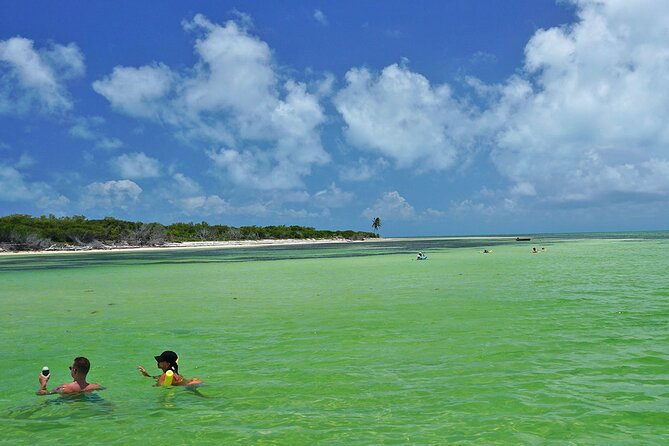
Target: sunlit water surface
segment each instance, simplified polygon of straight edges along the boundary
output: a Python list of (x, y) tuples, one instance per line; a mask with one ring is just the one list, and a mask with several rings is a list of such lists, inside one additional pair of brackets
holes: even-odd
[[(420, 240), (297, 247), (0, 257), (0, 325), (4, 339), (0, 348), (0, 444), (279, 444), (284, 445), (459, 444), (652, 445), (669, 443), (669, 233), (535, 237), (531, 242), (488, 240)], [(79, 354), (92, 360), (90, 380), (106, 386), (104, 391), (76, 397), (36, 396), (41, 366), (50, 365), (53, 385), (69, 380), (68, 364)], [(194, 390), (155, 387), (134, 368), (139, 364), (156, 371), (153, 356), (167, 349), (178, 351), (183, 375), (202, 379), (205, 384)], [(427, 252), (428, 261), (415, 261), (418, 249)], [(532, 246), (546, 250), (531, 255)]]

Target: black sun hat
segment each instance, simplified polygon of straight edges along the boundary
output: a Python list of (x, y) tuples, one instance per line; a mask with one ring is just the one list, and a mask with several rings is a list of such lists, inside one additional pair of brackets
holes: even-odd
[(176, 371), (178, 370), (178, 356), (175, 352), (171, 351), (164, 351), (159, 355), (154, 357), (157, 362), (161, 362), (164, 361), (169, 363), (172, 368)]

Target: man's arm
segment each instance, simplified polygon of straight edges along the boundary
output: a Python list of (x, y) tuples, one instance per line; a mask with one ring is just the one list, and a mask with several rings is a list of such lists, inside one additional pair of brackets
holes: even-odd
[(51, 390), (43, 389), (41, 389), (35, 393), (39, 395), (47, 395), (58, 394), (67, 393), (63, 391), (63, 385), (61, 385), (56, 388)]
[(64, 385), (61, 385), (50, 391), (46, 387), (48, 382), (50, 378), (50, 374), (46, 376), (39, 374), (40, 389), (36, 393), (39, 395), (47, 395), (59, 393), (62, 393)]

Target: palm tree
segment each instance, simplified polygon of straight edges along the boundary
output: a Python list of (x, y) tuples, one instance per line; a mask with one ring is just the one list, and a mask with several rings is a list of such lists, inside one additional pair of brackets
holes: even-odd
[(377, 234), (378, 236), (378, 231), (381, 226), (382, 225), (381, 220), (379, 217), (375, 217), (377, 218), (374, 218), (372, 223), (372, 227)]

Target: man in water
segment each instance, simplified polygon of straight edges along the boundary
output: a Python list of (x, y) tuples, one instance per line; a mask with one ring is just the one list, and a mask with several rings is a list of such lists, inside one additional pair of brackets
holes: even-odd
[(38, 395), (57, 394), (74, 394), (94, 391), (102, 388), (99, 384), (89, 383), (86, 380), (86, 376), (90, 369), (90, 361), (84, 357), (78, 357), (74, 359), (72, 366), (69, 367), (73, 382), (59, 385), (59, 386), (52, 390), (47, 390), (46, 386), (50, 378), (50, 373), (44, 377), (43, 373), (39, 375), (40, 388), (37, 393)]

